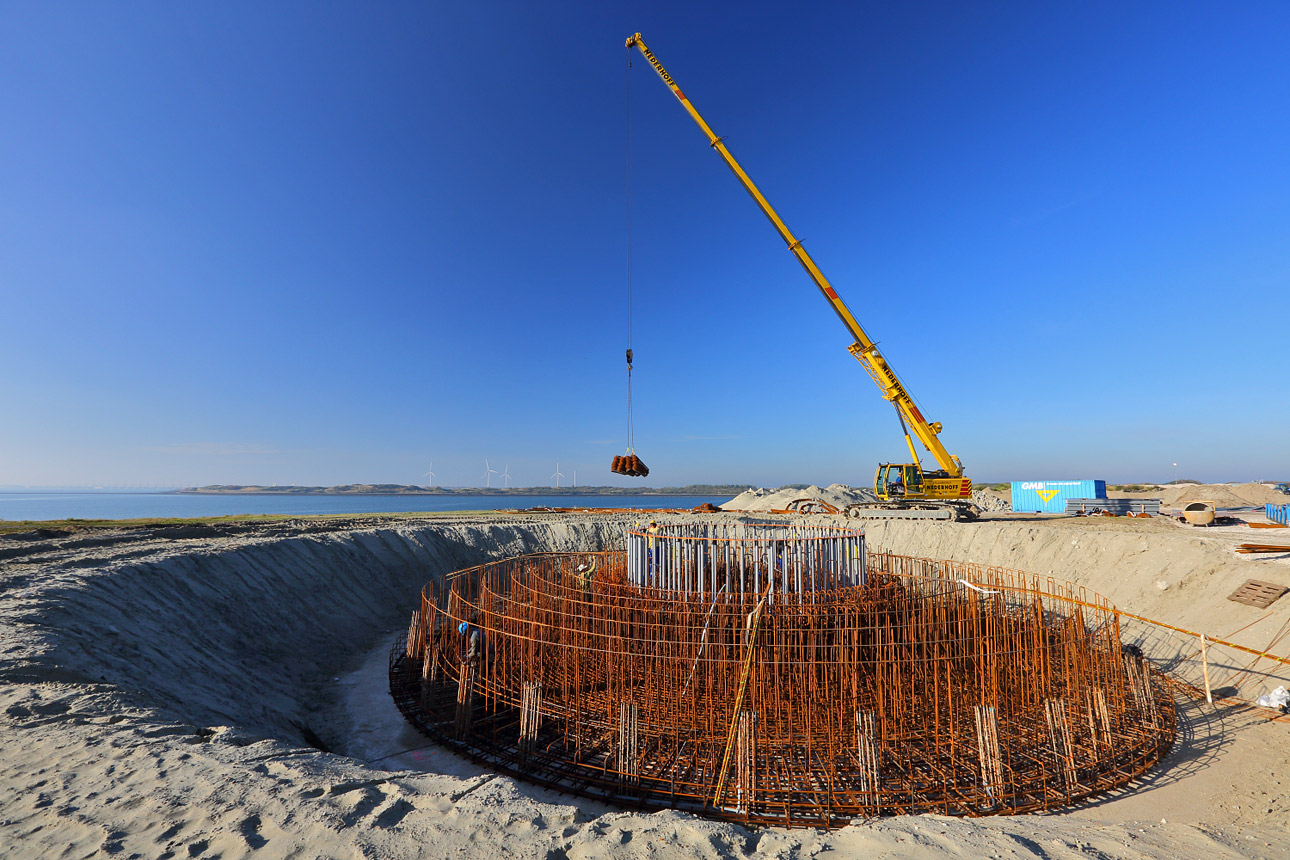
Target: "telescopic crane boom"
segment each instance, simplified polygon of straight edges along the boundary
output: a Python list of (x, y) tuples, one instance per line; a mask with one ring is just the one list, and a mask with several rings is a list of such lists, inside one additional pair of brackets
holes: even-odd
[[(802, 245), (743, 169), (644, 42), (639, 32), (626, 40), (627, 48), (637, 47), (708, 139), (709, 145), (715, 150), (769, 220), (854, 339), (849, 351), (859, 361), (882, 391), (882, 396), (894, 405), (899, 416), (913, 464), (880, 464), (876, 475), (875, 489), (881, 499), (970, 500), (972, 482), (964, 477), (961, 461), (947, 451), (938, 438), (943, 426), (939, 423), (927, 421), (891, 367)], [(923, 472), (911, 433), (931, 454), (940, 468), (932, 472)]]

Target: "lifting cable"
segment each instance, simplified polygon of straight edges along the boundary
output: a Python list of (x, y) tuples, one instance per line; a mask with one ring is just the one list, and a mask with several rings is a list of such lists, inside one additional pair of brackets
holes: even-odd
[(627, 446), (625, 455), (614, 456), (611, 466), (611, 472), (636, 477), (643, 477), (649, 475), (649, 468), (635, 455), (634, 438), (634, 421), (632, 387), (633, 356), (632, 341), (632, 317), (633, 307), (631, 245), (632, 233), (631, 210), (631, 167), (632, 107), (631, 90), (632, 68), (631, 48), (627, 47), (626, 87), (626, 146), (625, 183), (626, 247), (627, 337), (626, 360), (627, 364)]
[(627, 371), (627, 396), (628, 438), (627, 453), (634, 454), (634, 423), (632, 393), (633, 352), (632, 347), (632, 314), (633, 310), (631, 245), (632, 239), (631, 204), (631, 181), (632, 95), (631, 86), (632, 70), (631, 47), (627, 48), (626, 87), (626, 120), (625, 149), (626, 155), (625, 172), (626, 268), (627, 316), (627, 347), (626, 351)]

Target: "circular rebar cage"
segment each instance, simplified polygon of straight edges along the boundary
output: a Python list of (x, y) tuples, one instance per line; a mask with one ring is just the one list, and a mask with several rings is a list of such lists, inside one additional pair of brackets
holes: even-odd
[(391, 690), (403, 714), (418, 728), (444, 744), (520, 778), (628, 806), (688, 809), (710, 817), (766, 824), (827, 826), (873, 815), (927, 812), (974, 815), (1049, 809), (1125, 783), (1158, 761), (1172, 743), (1176, 723), (1172, 698), (1145, 661), (1122, 654), (1117, 617), (1105, 601), (1080, 599), (1022, 576), (994, 572), (969, 582), (943, 577), (927, 562), (870, 552), (862, 581), (770, 601), (774, 590), (685, 590), (631, 582), (628, 552), (529, 555), (465, 570), (426, 586), (404, 643), (391, 656)]
[(772, 606), (778, 598), (809, 599), (816, 593), (865, 583), (864, 534), (860, 529), (768, 523), (682, 523), (655, 525), (627, 532), (626, 577), (632, 585), (673, 591), (703, 599), (726, 593), (743, 597), (749, 593), (765, 596)]

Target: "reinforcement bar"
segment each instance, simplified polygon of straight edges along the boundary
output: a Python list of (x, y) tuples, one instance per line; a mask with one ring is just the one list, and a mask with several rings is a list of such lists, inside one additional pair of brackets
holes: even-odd
[[(765, 603), (753, 651), (747, 623), (762, 595), (641, 586), (629, 580), (627, 553), (538, 554), (471, 568), (426, 586), (420, 609), (391, 668), (391, 687), (405, 716), (432, 737), (524, 778), (632, 806), (689, 809), (708, 816), (752, 823), (828, 826), (862, 816), (915, 812), (974, 815), (1047, 809), (1123, 784), (1158, 761), (1174, 740), (1173, 698), (1149, 663), (1122, 651), (1119, 617), (1107, 601), (1033, 576), (975, 570), (968, 582), (956, 564), (869, 552), (863, 584), (804, 592), (801, 599)], [(481, 632), (484, 645), (473, 658), (457, 628), (463, 622)], [(739, 791), (727, 799), (724, 778), (729, 768)]]

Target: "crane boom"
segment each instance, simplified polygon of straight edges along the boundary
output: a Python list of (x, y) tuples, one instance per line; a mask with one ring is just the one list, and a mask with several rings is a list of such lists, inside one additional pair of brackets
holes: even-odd
[[(709, 142), (769, 220), (855, 340), (849, 349), (881, 389), (883, 397), (894, 404), (906, 428), (907, 443), (910, 430), (932, 455), (947, 478), (960, 479), (964, 471), (961, 462), (944, 448), (938, 437), (942, 427), (940, 423), (927, 421), (894, 371), (802, 245), (726, 147), (721, 137), (717, 136), (637, 33), (626, 40), (626, 47), (636, 47), (670, 89), (687, 112), (707, 137)], [(916, 465), (919, 459), (911, 441), (909, 447)]]

